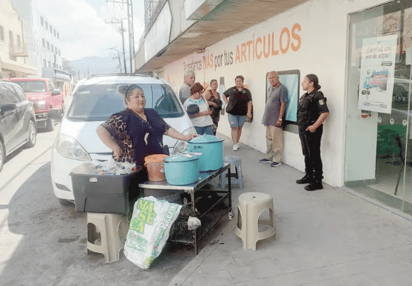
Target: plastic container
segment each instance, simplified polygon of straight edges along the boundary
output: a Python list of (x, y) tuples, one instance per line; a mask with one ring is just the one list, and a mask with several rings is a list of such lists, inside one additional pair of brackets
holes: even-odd
[(148, 177), (149, 181), (162, 181), (166, 180), (164, 170), (164, 164), (163, 160), (168, 157), (168, 155), (162, 154), (153, 154), (155, 155), (150, 155), (145, 157), (145, 167), (147, 167)]
[(91, 163), (87, 163), (78, 166), (73, 169), (70, 175), (72, 180), (75, 203), (75, 210), (79, 212), (108, 213), (128, 214), (133, 203), (140, 195), (139, 184), (147, 181), (147, 174), (146, 169), (140, 169), (130, 174), (122, 175), (96, 175), (96, 169)]
[(199, 168), (199, 156), (187, 154), (185, 155), (179, 154), (177, 155), (170, 156), (164, 159), (164, 166), (166, 178), (167, 182), (172, 185), (186, 185), (195, 183), (199, 178), (200, 169)]
[(200, 172), (205, 172), (214, 171), (219, 169), (223, 167), (224, 161), (223, 139), (210, 135), (203, 135), (192, 139), (189, 143), (189, 152), (201, 152), (202, 154), (199, 160)]

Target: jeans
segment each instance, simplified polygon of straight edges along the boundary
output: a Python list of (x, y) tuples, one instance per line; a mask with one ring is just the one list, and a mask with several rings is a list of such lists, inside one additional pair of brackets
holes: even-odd
[(228, 113), (228, 117), (229, 123), (231, 128), (235, 128), (239, 127), (242, 128), (245, 122), (246, 116), (233, 115)]
[(199, 136), (200, 135), (214, 135), (212, 129), (212, 127), (210, 126), (199, 127), (195, 126), (195, 129)]

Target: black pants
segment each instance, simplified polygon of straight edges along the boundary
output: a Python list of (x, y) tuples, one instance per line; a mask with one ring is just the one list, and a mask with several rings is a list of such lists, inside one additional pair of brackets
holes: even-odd
[(307, 127), (299, 126), (299, 135), (301, 142), (302, 148), (302, 152), (304, 156), (305, 164), (305, 171), (307, 175), (312, 176), (317, 180), (323, 180), (323, 168), (320, 153), (321, 139), (323, 131), (323, 124), (317, 128), (315, 132), (306, 131)]

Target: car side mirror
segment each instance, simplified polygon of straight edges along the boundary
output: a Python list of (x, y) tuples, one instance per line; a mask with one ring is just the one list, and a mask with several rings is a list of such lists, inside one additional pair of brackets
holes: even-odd
[(51, 93), (53, 97), (55, 95), (60, 95), (61, 93), (60, 89), (53, 89), (55, 90)]
[(2, 116), (5, 112), (15, 110), (17, 108), (16, 104), (12, 103), (13, 104), (6, 104), (1, 106), (0, 109), (0, 113)]

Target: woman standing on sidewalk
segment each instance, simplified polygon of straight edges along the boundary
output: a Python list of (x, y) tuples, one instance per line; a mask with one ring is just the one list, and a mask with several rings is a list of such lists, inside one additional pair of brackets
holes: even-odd
[(213, 129), (213, 134), (216, 135), (217, 127), (218, 127), (218, 123), (220, 119), (220, 111), (222, 108), (222, 101), (221, 101), (219, 93), (218, 92), (217, 93), (218, 83), (216, 79), (212, 79), (210, 83), (211, 89), (207, 92), (204, 95), (204, 97), (208, 103), (212, 111), (211, 117), (213, 121), (214, 126)]
[(302, 149), (305, 161), (305, 171), (306, 173), (304, 177), (296, 181), (297, 184), (302, 184), (309, 183), (309, 185), (304, 188), (308, 191), (323, 189), (322, 181), (323, 177), (323, 168), (320, 153), (321, 138), (323, 131), (323, 123), (329, 115), (329, 111), (326, 103), (326, 99), (320, 89), (319, 81), (317, 76), (313, 74), (308, 74), (304, 79), (301, 85), (306, 92), (299, 100), (299, 105), (297, 115), (297, 119), (299, 131), (299, 136), (301, 141)]
[(233, 150), (236, 151), (239, 149), (239, 143), (242, 132), (242, 128), (245, 122), (247, 116), (250, 120), (252, 117), (252, 98), (251, 94), (249, 90), (243, 86), (244, 82), (244, 77), (240, 75), (235, 77), (235, 86), (230, 88), (224, 92), (223, 98), (227, 105), (226, 110), (228, 114), (229, 123), (231, 128), (231, 135), (233, 143)]

